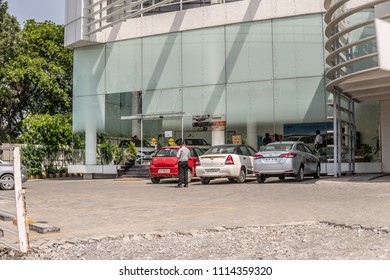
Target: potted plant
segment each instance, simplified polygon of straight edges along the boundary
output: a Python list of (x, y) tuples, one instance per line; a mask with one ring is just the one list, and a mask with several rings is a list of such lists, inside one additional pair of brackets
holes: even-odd
[(371, 162), (372, 158), (373, 160), (373, 156), (372, 154), (373, 150), (372, 146), (371, 146), (367, 144), (365, 144), (363, 148), (362, 156), (363, 156), (365, 162)]
[(99, 153), (101, 164), (104, 165), (110, 164), (113, 162), (115, 153), (116, 153), (117, 147), (116, 145), (109, 143), (109, 141), (104, 141), (103, 143), (99, 145), (98, 153)]
[(129, 141), (129, 143), (127, 147), (126, 146), (125, 155), (126, 161), (125, 166), (125, 170), (135, 165), (136, 160), (138, 152), (138, 151), (134, 143), (135, 142)]

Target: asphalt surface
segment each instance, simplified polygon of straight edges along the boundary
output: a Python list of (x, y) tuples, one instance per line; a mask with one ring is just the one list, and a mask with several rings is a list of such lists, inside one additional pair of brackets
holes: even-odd
[[(244, 226), (255, 226), (285, 224), (296, 224), (315, 221), (327, 222), (350, 226), (357, 225), (368, 228), (390, 228), (390, 177), (382, 174), (360, 174), (338, 178), (324, 177), (317, 180), (307, 178), (300, 184), (291, 179), (280, 181), (276, 178), (268, 179), (263, 185), (252, 179), (243, 184), (230, 183), (225, 179), (214, 180), (208, 185), (202, 185), (198, 179), (193, 182), (187, 188), (175, 189), (176, 180), (163, 180), (158, 184), (152, 184), (150, 180), (130, 179), (123, 180), (117, 179), (83, 180), (79, 178), (68, 178), (32, 180), (25, 183), (28, 218), (33, 221), (60, 228), (59, 232), (41, 234), (30, 230), (30, 241), (32, 247), (50, 239), (54, 241), (65, 240), (87, 240), (92, 238), (115, 237), (124, 234), (141, 234), (161, 232), (186, 232), (223, 227), (232, 228)], [(0, 209), (12, 211), (12, 205), (0, 200)]]

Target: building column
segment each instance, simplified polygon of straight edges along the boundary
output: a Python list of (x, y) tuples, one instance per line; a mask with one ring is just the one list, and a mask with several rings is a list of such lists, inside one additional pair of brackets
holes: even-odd
[(96, 160), (97, 140), (97, 133), (96, 128), (93, 124), (93, 122), (89, 123), (91, 124), (86, 125), (85, 136), (85, 161), (87, 165), (94, 165), (96, 164)]
[(256, 122), (252, 120), (248, 120), (247, 123), (247, 144), (252, 147), (256, 150), (258, 149), (257, 138), (257, 126)]
[(381, 101), (380, 103), (381, 121), (381, 135), (380, 133), (381, 140), (381, 144), (380, 142), (382, 157), (381, 155), (382, 161), (382, 172), (385, 173), (390, 173), (390, 142), (387, 140), (390, 139), (390, 130), (388, 129), (390, 126), (390, 101)]
[(220, 145), (225, 144), (225, 130), (213, 130), (212, 133), (212, 141), (211, 145), (213, 146), (216, 145)]
[[(140, 103), (139, 96), (139, 92), (133, 92), (132, 95), (132, 114), (133, 116), (139, 114), (139, 101)], [(140, 120), (132, 120), (132, 129), (131, 133), (133, 133), (129, 136), (133, 137), (131, 136), (137, 135), (141, 140), (142, 135), (141, 134), (141, 124)]]
[[(90, 122), (86, 127), (85, 132), (85, 161), (86, 165), (96, 165), (96, 160), (97, 140), (97, 134), (96, 127), (94, 124), (94, 122)], [(83, 176), (84, 179), (93, 179), (93, 174), (89, 173), (84, 173)]]

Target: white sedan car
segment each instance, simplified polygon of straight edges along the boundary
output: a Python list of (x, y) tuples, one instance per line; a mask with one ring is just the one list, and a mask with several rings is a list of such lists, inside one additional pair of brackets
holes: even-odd
[(196, 167), (196, 174), (200, 177), (202, 184), (209, 184), (211, 179), (220, 178), (227, 178), (230, 182), (236, 181), (239, 183), (245, 182), (247, 176), (254, 176), (253, 165), (253, 157), (256, 152), (252, 147), (244, 144), (227, 144), (225, 145), (221, 145), (213, 146), (203, 155), (199, 157), (200, 165)]

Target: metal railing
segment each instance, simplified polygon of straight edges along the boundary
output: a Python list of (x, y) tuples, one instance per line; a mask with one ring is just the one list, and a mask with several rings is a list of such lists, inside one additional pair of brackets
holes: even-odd
[[(0, 243), (8, 247), (23, 253), (28, 253), (30, 248), (29, 235), (29, 228), (27, 219), (27, 215), (25, 194), (25, 190), (22, 189), (20, 154), (20, 147), (14, 147), (13, 152), (14, 180), (14, 193), (4, 191), (0, 192), (0, 201), (12, 202), (5, 204), (11, 206), (4, 210), (0, 209), (0, 218), (4, 221), (0, 223)], [(7, 226), (6, 224), (11, 221), (16, 221), (16, 228)], [(14, 207), (16, 213), (9, 212)], [(0, 180), (1, 184), (4, 180)]]
[(89, 36), (103, 30), (116, 24), (127, 20), (133, 18), (157, 14), (177, 11), (216, 4), (221, 4), (229, 2), (240, 1), (242, 0), (84, 0), (84, 17), (86, 21), (84, 24), (84, 34), (82, 35)]
[[(368, 53), (353, 54), (353, 50), (359, 47), (363, 49), (368, 44), (376, 45), (376, 35), (358, 38), (353, 39), (352, 33), (358, 29), (369, 28), (374, 25), (374, 19), (370, 18), (355, 24), (348, 24), (349, 18), (357, 13), (369, 10), (382, 3), (388, 2), (390, 0), (379, 0), (371, 1), (345, 10), (345, 6), (351, 0), (325, 0), (325, 7), (327, 10), (325, 16), (325, 21), (327, 25), (325, 33), (328, 38), (325, 47), (329, 53), (326, 59), (327, 63), (330, 67), (325, 76), (331, 81), (326, 85), (326, 89), (331, 92), (342, 82), (366, 71), (378, 68), (378, 53), (374, 50)], [(385, 15), (379, 18), (387, 21), (390, 17), (390, 15)]]

